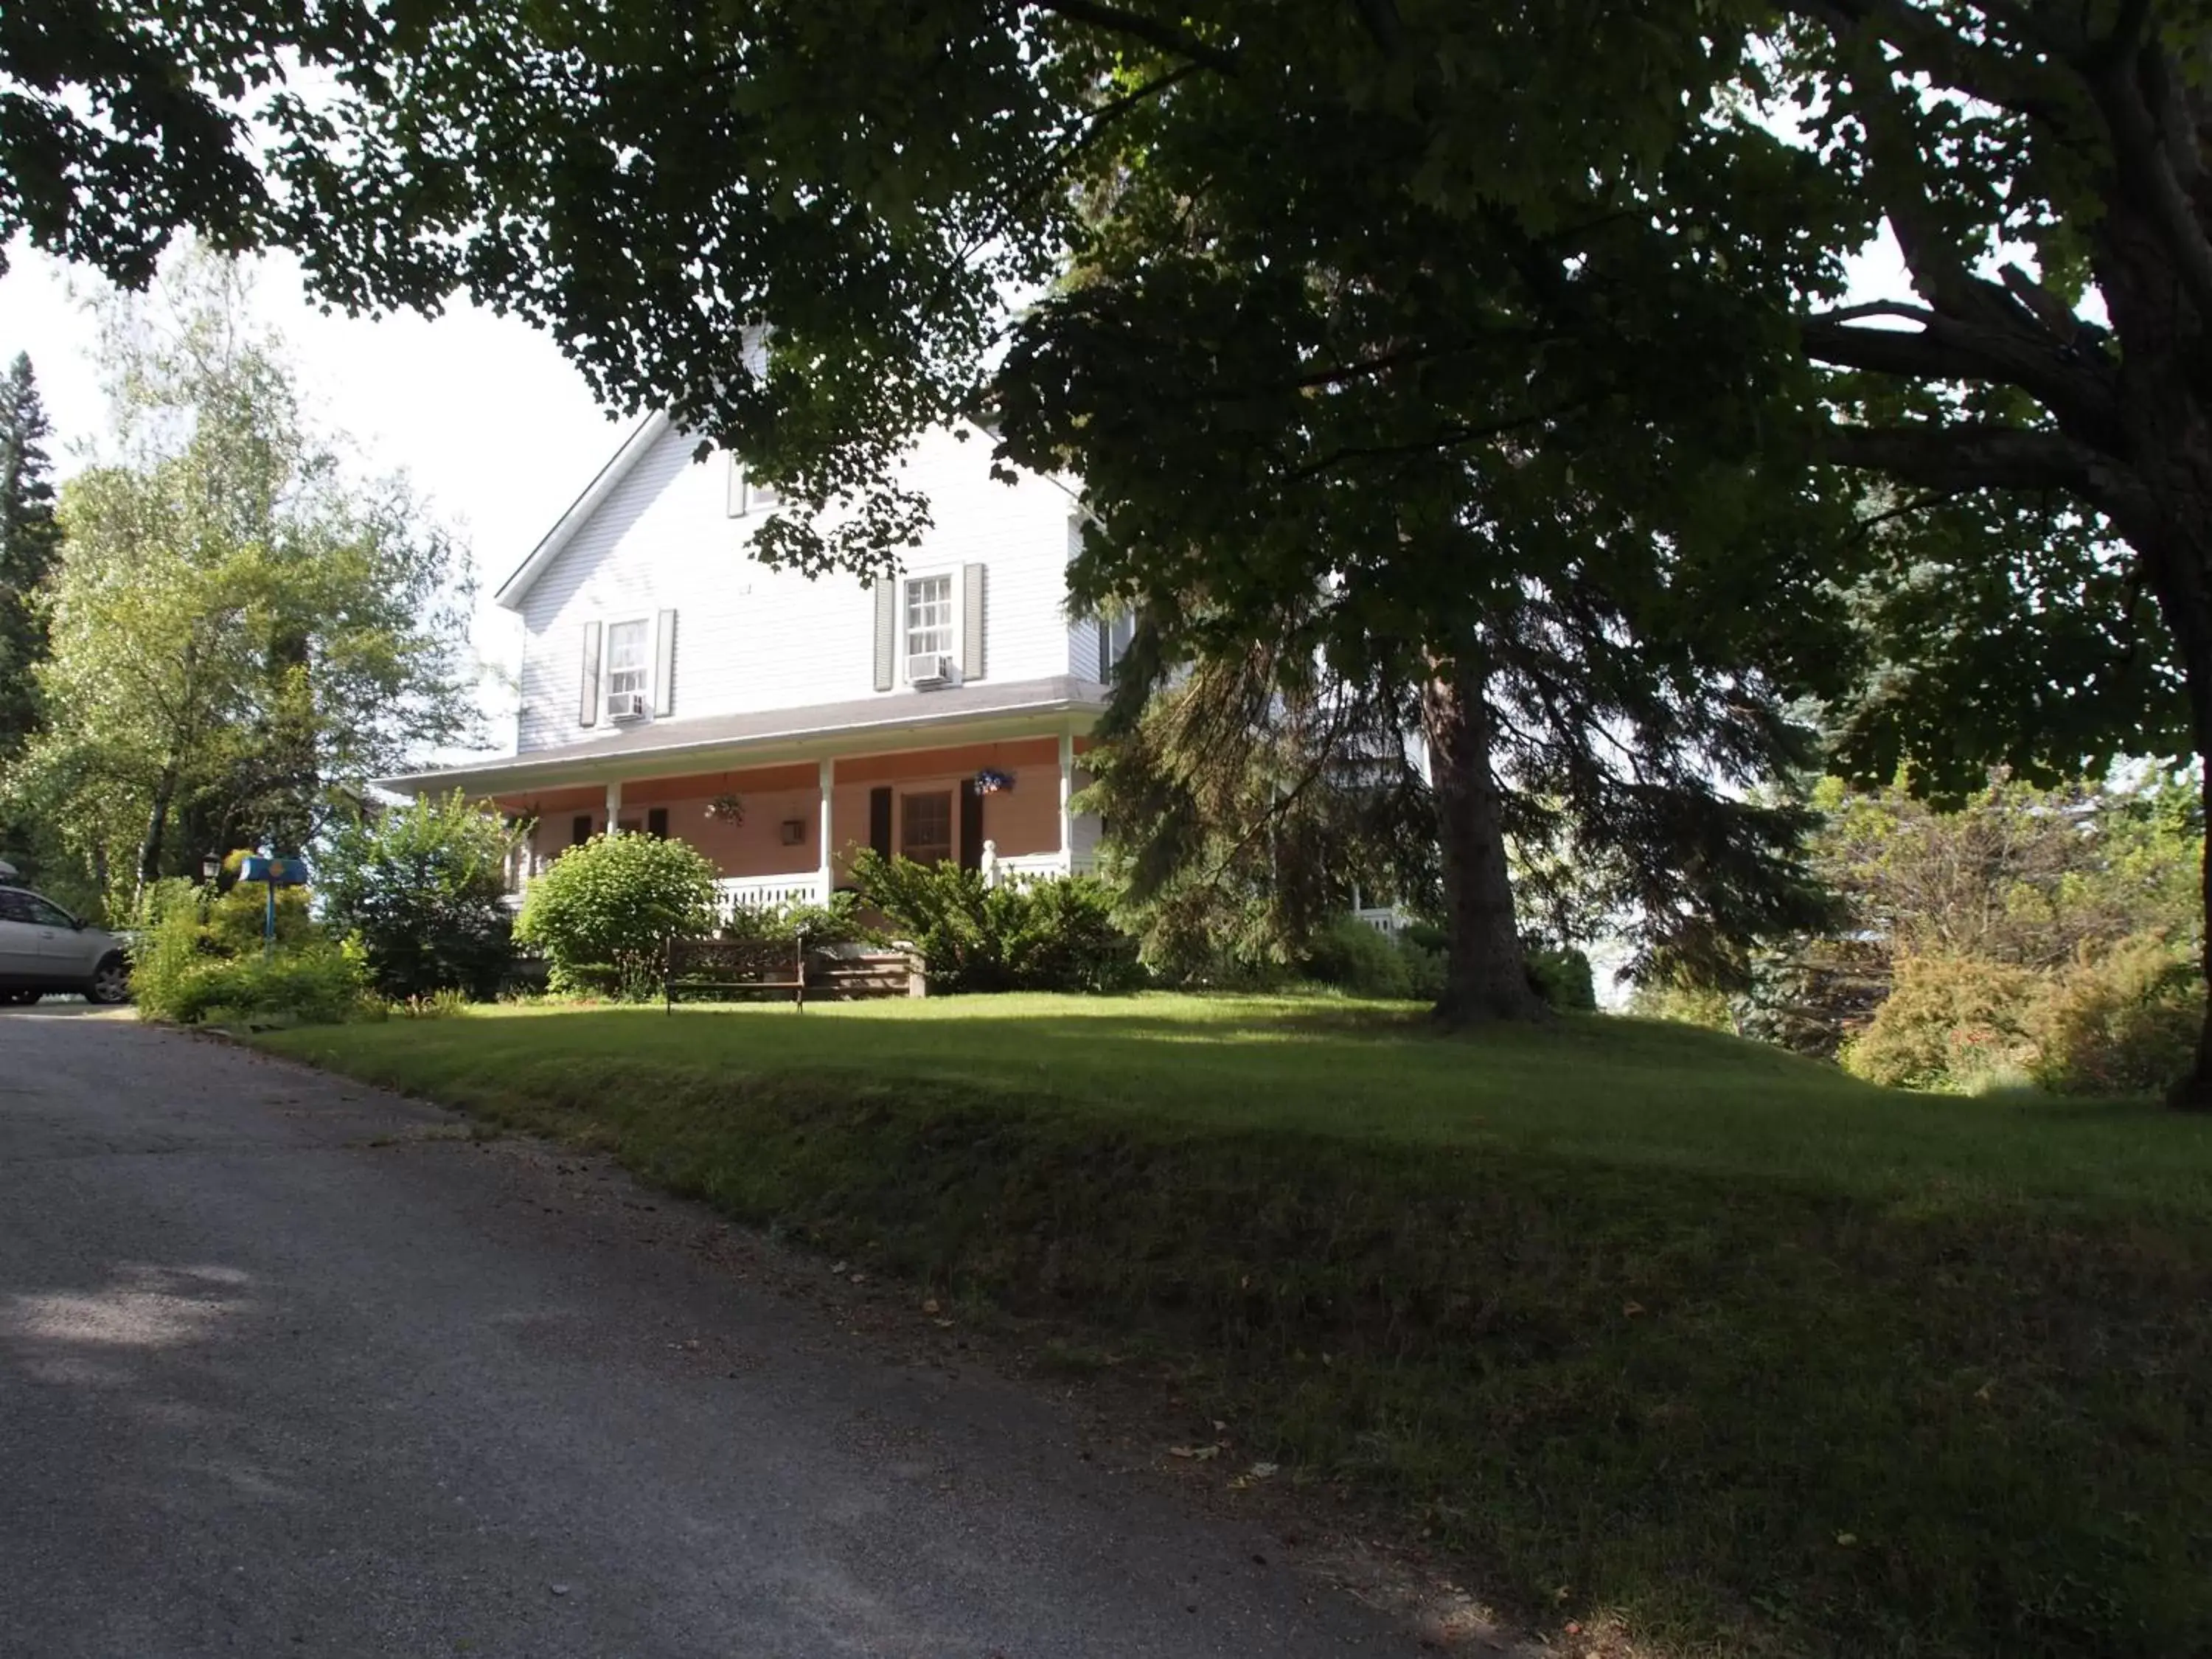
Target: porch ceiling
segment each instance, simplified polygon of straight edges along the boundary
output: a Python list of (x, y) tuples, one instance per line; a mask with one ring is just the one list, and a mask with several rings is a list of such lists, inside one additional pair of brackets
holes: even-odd
[(672, 769), (701, 773), (914, 748), (1004, 740), (1088, 727), (1105, 708), (1105, 688), (1071, 676), (1010, 684), (963, 686), (937, 692), (908, 692), (811, 708), (665, 721), (583, 743), (380, 780), (380, 787), (407, 796), (459, 790), (475, 795), (665, 775)]

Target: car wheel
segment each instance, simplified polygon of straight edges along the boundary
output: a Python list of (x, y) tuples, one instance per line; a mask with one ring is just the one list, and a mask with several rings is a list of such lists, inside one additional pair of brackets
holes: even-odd
[(118, 1004), (127, 1000), (129, 994), (129, 969), (120, 955), (112, 955), (102, 959), (96, 969), (86, 992), (87, 1000), (95, 1004)]

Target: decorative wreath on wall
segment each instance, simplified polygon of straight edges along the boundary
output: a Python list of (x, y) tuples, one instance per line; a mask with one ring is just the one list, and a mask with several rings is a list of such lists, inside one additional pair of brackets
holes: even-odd
[(742, 824), (744, 819), (744, 807), (741, 798), (735, 793), (726, 793), (714, 797), (706, 809), (706, 817), (711, 821), (734, 826)]
[(1011, 773), (994, 769), (983, 769), (977, 773), (975, 782), (977, 793), (986, 794), (1011, 791), (1014, 786), (1014, 778)]

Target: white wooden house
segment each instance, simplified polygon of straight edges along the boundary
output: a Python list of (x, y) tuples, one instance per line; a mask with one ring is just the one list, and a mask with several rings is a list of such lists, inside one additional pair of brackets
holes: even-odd
[(387, 781), (403, 794), (464, 790), (534, 823), (528, 870), (540, 869), (568, 845), (609, 829), (683, 837), (715, 861), (727, 902), (749, 907), (820, 901), (843, 884), (859, 849), (981, 865), (988, 842), (1000, 872), (1017, 881), (1087, 869), (1095, 856), (1097, 823), (1070, 809), (1091, 728), (1103, 709), (1114, 631), (1068, 615), (1066, 574), (1079, 506), (1069, 488), (1048, 477), (993, 478), (987, 438), (946, 429), (929, 435), (908, 458), (906, 483), (927, 494), (935, 526), (895, 582), (778, 572), (750, 556), (751, 537), (771, 506), (732, 457), (696, 463), (695, 441), (658, 416), (645, 421), (495, 596), (525, 624), (514, 753)]

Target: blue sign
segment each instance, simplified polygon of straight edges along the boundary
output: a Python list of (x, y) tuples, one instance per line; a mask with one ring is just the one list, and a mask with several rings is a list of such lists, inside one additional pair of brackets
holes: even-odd
[(296, 857), (271, 857), (252, 855), (241, 860), (238, 878), (243, 881), (264, 882), (273, 885), (304, 885), (309, 881), (308, 870), (305, 860)]

